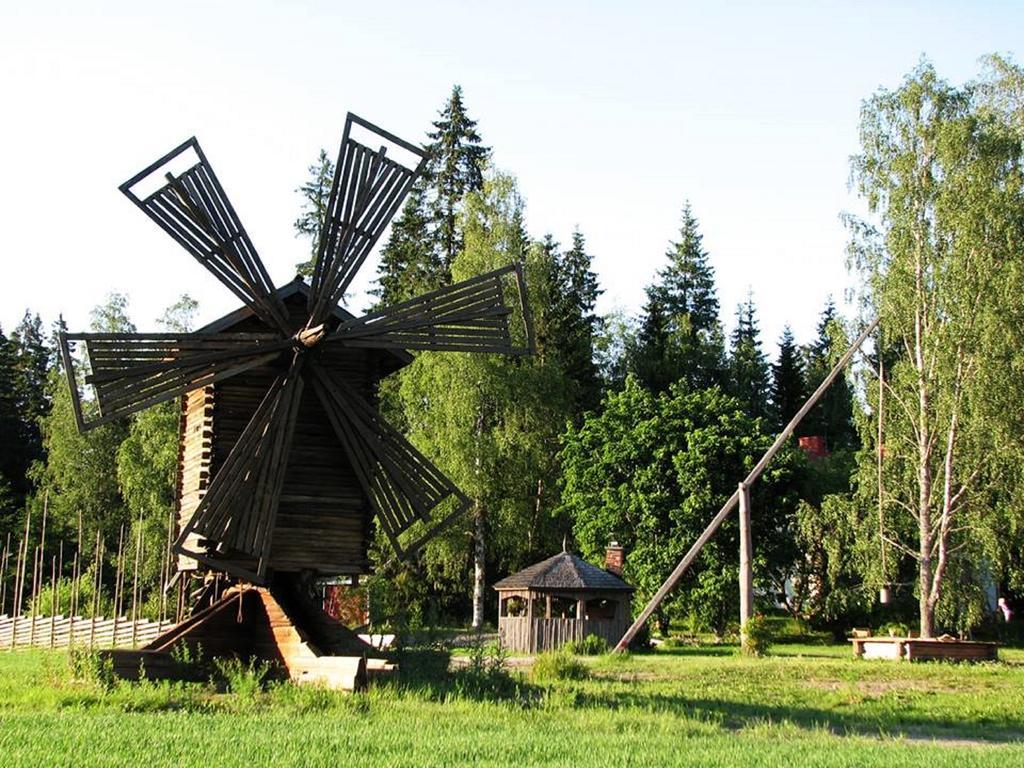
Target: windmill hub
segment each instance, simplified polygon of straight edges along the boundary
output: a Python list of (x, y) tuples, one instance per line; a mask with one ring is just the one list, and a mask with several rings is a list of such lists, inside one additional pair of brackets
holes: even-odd
[(325, 329), (325, 324), (322, 323), (312, 328), (304, 328), (297, 332), (294, 337), (300, 349), (308, 349), (313, 347), (320, 343), (324, 338), (326, 334)]

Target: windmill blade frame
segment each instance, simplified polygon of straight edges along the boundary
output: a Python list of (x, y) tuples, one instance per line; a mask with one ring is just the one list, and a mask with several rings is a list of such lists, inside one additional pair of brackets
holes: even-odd
[[(323, 322), (332, 307), (340, 302), (355, 275), (400, 207), (415, 181), (421, 174), (427, 159), (424, 150), (353, 114), (348, 112), (318, 247), (311, 284), (309, 326), (315, 326)], [(420, 159), (413, 169), (386, 156), (387, 147), (383, 145), (375, 151), (352, 138), (351, 130), (354, 124)]]
[[(276, 295), (274, 286), (265, 267), (195, 136), (184, 142), (119, 186), (120, 191), (190, 254), (213, 274), (238, 298), (268, 324), (285, 333), (289, 332), (287, 314)], [(132, 189), (161, 171), (165, 171), (166, 183), (145, 197), (139, 197)], [(199, 161), (176, 176), (167, 170), (175, 160), (190, 151), (194, 152)]]
[[(293, 341), (268, 334), (153, 333), (69, 333), (61, 331), (57, 337), (63, 364), (67, 373), (73, 408), (79, 429), (83, 432), (180, 396), (196, 388), (226, 379), (272, 361), (293, 345)], [(85, 383), (94, 387), (99, 416), (87, 419), (84, 415), (71, 346), (75, 341), (85, 344), (91, 371), (84, 378)]]
[[(455, 484), (373, 409), (357, 391), (312, 360), (309, 368), (314, 389), (376, 514), (377, 518), (397, 557), (406, 558), (453, 521), (464, 515), (471, 502)], [(432, 525), (432, 529), (412, 544), (403, 544), (400, 537), (418, 523)], [(449, 500), (454, 500), (456, 509), (440, 521), (433, 519), (432, 512)]]
[[(352, 347), (495, 353), (517, 356), (534, 354), (535, 342), (522, 264), (518, 262), (359, 317), (340, 324), (326, 340)], [(513, 341), (510, 329), (510, 318), (514, 311), (505, 304), (506, 289), (503, 278), (513, 277), (523, 321), (525, 345), (517, 346)]]

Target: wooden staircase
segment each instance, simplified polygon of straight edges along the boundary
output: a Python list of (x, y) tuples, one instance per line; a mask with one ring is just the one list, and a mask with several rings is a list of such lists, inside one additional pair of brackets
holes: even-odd
[(162, 635), (140, 650), (115, 650), (103, 652), (113, 660), (115, 675), (136, 680), (142, 670), (148, 678), (178, 677), (180, 673), (171, 656), (171, 649), (182, 643), (201, 648), (206, 657), (231, 655), (262, 659), (279, 664), (294, 682), (321, 684), (334, 689), (353, 691), (365, 688), (369, 679), (392, 673), (397, 667), (383, 659), (367, 657), (374, 650), (340, 624), (305, 603), (294, 590), (241, 586), (227, 591), (218, 601)]

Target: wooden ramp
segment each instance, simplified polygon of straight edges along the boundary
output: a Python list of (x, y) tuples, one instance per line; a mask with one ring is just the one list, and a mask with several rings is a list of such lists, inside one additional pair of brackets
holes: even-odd
[[(171, 649), (182, 643), (201, 648), (206, 657), (233, 655), (246, 658), (258, 658), (278, 663), (294, 682), (323, 684), (331, 688), (351, 691), (365, 689), (369, 678), (392, 673), (396, 666), (382, 659), (369, 659), (366, 654), (373, 650), (343, 627), (302, 621), (299, 615), (301, 601), (282, 591), (282, 599), (269, 589), (261, 587), (238, 587), (226, 593), (214, 604), (196, 614), (137, 651), (117, 650), (104, 652), (113, 660), (115, 675), (137, 680), (141, 670), (150, 678), (178, 677), (180, 673), (171, 657)], [(329, 641), (326, 649), (311, 637), (308, 627)]]

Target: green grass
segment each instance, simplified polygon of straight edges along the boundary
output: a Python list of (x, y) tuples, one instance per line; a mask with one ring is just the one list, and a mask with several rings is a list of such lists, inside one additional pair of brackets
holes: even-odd
[(54, 652), (0, 653), (0, 766), (218, 766), (302, 766), (559, 765), (804, 766), (968, 767), (1024, 765), (1024, 651), (1003, 651), (999, 665), (899, 664), (851, 660), (848, 647), (780, 645), (765, 659), (740, 658), (732, 647), (674, 649), (650, 654), (586, 659), (591, 675), (585, 680), (503, 686), (498, 696), (459, 686), (443, 676), (444, 655), (428, 652), (408, 655), (401, 680), (356, 696), (279, 684), (266, 691), (226, 694), (201, 684), (118, 684), (108, 689), (97, 683), (71, 681), (65, 654)]

